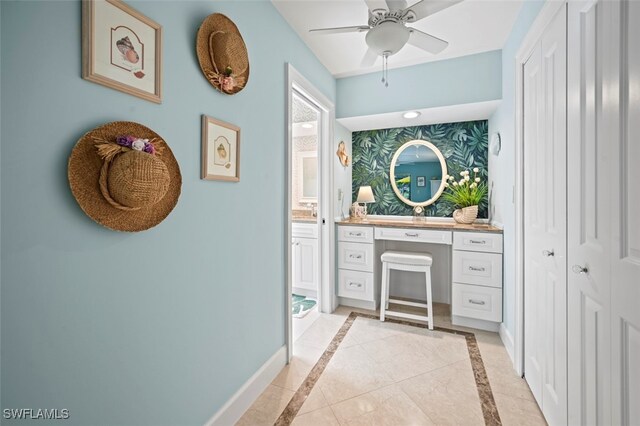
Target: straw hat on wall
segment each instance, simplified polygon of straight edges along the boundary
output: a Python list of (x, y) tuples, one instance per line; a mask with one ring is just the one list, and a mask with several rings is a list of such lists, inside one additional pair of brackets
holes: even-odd
[(203, 22), (197, 34), (196, 50), (200, 66), (206, 78), (215, 88), (223, 93), (230, 94), (238, 93), (246, 86), (249, 76), (249, 60), (246, 46), (236, 25), (225, 15), (215, 13), (207, 17)]
[(68, 162), (68, 178), (72, 192), (83, 211), (96, 222), (112, 230), (134, 232), (145, 230), (157, 225), (168, 216), (175, 206), (181, 191), (182, 180), (178, 164), (166, 142), (152, 130), (140, 124), (132, 122), (111, 122), (96, 128), (82, 136), (73, 149)]

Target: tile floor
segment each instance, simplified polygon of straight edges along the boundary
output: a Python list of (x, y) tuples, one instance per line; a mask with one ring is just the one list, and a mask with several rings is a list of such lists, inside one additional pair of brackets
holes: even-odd
[[(362, 318), (357, 318), (294, 419), (293, 425), (483, 425), (484, 421), (479, 398), (464, 337), (415, 327)], [(351, 311), (373, 312), (340, 306), (334, 314), (323, 314), (295, 341), (293, 358), (237, 423), (242, 426), (272, 425), (279, 416), (345, 321)], [(451, 326), (447, 304), (434, 307), (436, 326), (461, 329), (475, 333), (496, 404), (503, 425), (542, 425), (546, 424), (524, 380), (517, 376), (498, 335), (493, 333)]]

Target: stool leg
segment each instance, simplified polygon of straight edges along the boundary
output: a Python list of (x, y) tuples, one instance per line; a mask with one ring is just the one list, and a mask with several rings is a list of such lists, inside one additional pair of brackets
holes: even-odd
[(389, 308), (390, 290), (391, 270), (391, 269), (387, 267), (387, 278), (385, 282), (386, 282), (386, 294), (385, 307), (387, 311)]
[(430, 330), (434, 330), (433, 317), (433, 311), (432, 292), (431, 277), (430, 266), (426, 270), (426, 285), (428, 312), (428, 326)]
[(382, 266), (381, 289), (381, 293), (380, 316), (380, 321), (385, 321), (385, 313), (387, 296), (388, 278), (389, 276), (387, 263), (383, 262)]

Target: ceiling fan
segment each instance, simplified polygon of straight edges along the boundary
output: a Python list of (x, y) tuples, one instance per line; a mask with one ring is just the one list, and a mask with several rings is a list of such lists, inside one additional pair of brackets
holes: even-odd
[(383, 80), (388, 86), (387, 71), (387, 58), (401, 50), (407, 43), (433, 54), (440, 53), (448, 46), (448, 42), (439, 38), (408, 26), (406, 24), (416, 22), (458, 3), (463, 0), (421, 0), (407, 8), (407, 0), (364, 0), (369, 10), (368, 25), (341, 27), (309, 30), (315, 34), (333, 34), (357, 32), (366, 32), (365, 40), (368, 48), (361, 62), (362, 67), (372, 67), (380, 55), (383, 59)]

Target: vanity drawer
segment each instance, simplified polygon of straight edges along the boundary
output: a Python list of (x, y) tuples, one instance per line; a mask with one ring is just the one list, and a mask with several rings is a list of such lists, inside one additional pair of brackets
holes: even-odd
[(472, 284), (493, 287), (502, 288), (502, 254), (474, 252), (454, 250), (452, 264), (453, 264), (452, 281), (456, 283)]
[(338, 274), (338, 296), (369, 301), (374, 301), (374, 282), (373, 273), (339, 269)]
[(373, 227), (369, 226), (362, 227), (354, 226), (338, 226), (338, 241), (354, 242), (369, 243), (373, 243)]
[(503, 238), (502, 234), (467, 232), (455, 231), (453, 238), (453, 250), (463, 250), (484, 252), (503, 253)]
[(446, 244), (452, 244), (452, 231), (431, 230), (427, 229), (403, 228), (393, 228), (375, 227), (375, 239), (387, 240), (404, 241), (429, 243)]
[(457, 316), (461, 316), (489, 321), (502, 322), (502, 290), (498, 288), (485, 287), (479, 286), (454, 283), (452, 294), (452, 315)]
[(374, 250), (372, 244), (341, 242), (340, 241), (338, 251), (339, 258), (338, 261), (338, 267), (341, 269), (347, 269), (368, 272), (373, 272), (374, 263), (373, 254)]
[(297, 238), (316, 238), (317, 240), (318, 234), (318, 225), (315, 223), (297, 223), (293, 222), (292, 225), (292, 237)]

